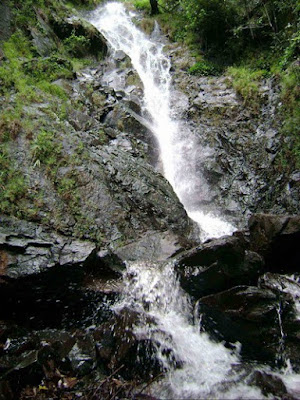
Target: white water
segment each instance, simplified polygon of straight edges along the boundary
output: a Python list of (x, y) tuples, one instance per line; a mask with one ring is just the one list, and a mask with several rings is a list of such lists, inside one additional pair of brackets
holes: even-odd
[[(229, 350), (221, 343), (212, 342), (206, 333), (200, 332), (198, 322), (192, 321), (192, 312), (189, 299), (179, 286), (171, 263), (162, 265), (146, 264), (142, 262), (128, 265), (124, 279), (126, 287), (122, 301), (115, 306), (115, 311), (126, 309), (137, 311), (141, 317), (134, 329), (136, 337), (151, 339), (156, 348), (156, 356), (167, 372), (165, 378), (151, 386), (152, 394), (162, 399), (260, 399), (264, 398), (259, 389), (246, 385), (251, 369), (246, 372), (245, 367), (240, 365), (238, 349), (234, 352)], [(170, 105), (171, 89), (170, 60), (163, 54), (163, 45), (148, 38), (133, 25), (131, 16), (120, 3), (108, 3), (104, 8), (100, 8), (94, 12), (91, 21), (105, 36), (114, 50), (123, 50), (131, 59), (133, 65), (140, 77), (144, 87), (144, 107), (150, 117), (149, 122), (159, 144), (161, 158), (165, 177), (169, 180), (191, 218), (199, 224), (202, 240), (232, 233), (235, 228), (212, 213), (204, 213), (198, 205), (205, 192), (209, 190), (196, 168), (201, 150), (188, 129), (183, 129), (184, 125), (172, 117), (174, 113)], [(289, 370), (284, 381), (296, 395), (299, 378)], [(151, 35), (157, 39), (159, 35)]]
[(172, 263), (161, 265), (146, 264), (142, 262), (128, 265), (125, 278), (126, 286), (123, 299), (116, 307), (116, 313), (120, 309), (128, 308), (136, 311), (143, 317), (135, 328), (134, 332), (138, 338), (150, 338), (156, 347), (157, 355), (162, 365), (168, 372), (166, 378), (152, 388), (152, 395), (156, 395), (161, 399), (257, 399), (262, 399), (263, 395), (258, 389), (248, 386), (241, 382), (243, 373), (239, 365), (239, 357), (220, 343), (213, 343), (206, 333), (199, 333), (199, 326), (193, 324), (190, 318), (192, 312), (189, 299), (180, 287), (175, 275)]
[(172, 117), (173, 111), (171, 105), (171, 87), (170, 60), (163, 52), (163, 44), (153, 39), (151, 40), (132, 23), (132, 15), (127, 12), (122, 4), (113, 2), (106, 5), (104, 9), (100, 8), (95, 11), (91, 18), (91, 22), (101, 31), (115, 51), (121, 50), (128, 55), (144, 86), (144, 107), (150, 117), (151, 129), (157, 139), (159, 146), (164, 175), (172, 185), (175, 192), (184, 206), (190, 218), (197, 222), (200, 228), (200, 235), (202, 240), (232, 233), (235, 229), (232, 225), (215, 215), (217, 212), (204, 213), (201, 209), (199, 204), (209, 190), (208, 186), (197, 169), (202, 151), (194, 136), (184, 125)]

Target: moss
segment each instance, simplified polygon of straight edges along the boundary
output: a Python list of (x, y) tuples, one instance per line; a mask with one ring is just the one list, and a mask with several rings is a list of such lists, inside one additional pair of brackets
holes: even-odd
[(260, 83), (266, 75), (266, 70), (252, 70), (246, 67), (242, 66), (240, 67), (232, 67), (228, 68), (227, 72), (232, 78), (232, 86), (243, 99), (245, 105), (250, 107), (257, 112), (263, 101), (259, 88)]

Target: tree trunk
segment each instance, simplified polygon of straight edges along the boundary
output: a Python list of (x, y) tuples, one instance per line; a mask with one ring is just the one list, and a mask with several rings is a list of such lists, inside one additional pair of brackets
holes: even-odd
[(158, 1), (156, 0), (150, 0), (151, 10), (151, 15), (154, 15), (159, 13), (158, 6)]

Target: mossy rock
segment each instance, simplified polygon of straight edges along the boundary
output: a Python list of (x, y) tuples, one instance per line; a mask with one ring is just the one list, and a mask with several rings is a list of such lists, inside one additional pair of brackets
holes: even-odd
[(86, 21), (80, 18), (76, 17), (62, 18), (55, 14), (50, 17), (50, 23), (55, 33), (59, 39), (67, 41), (71, 41), (75, 42), (79, 38), (85, 38), (84, 52), (82, 48), (78, 48), (76, 53), (76, 46), (72, 49), (75, 53), (75, 55), (73, 51), (73, 55), (81, 57), (90, 54), (98, 58), (102, 58), (107, 52), (107, 44), (105, 39), (101, 33), (92, 25)]

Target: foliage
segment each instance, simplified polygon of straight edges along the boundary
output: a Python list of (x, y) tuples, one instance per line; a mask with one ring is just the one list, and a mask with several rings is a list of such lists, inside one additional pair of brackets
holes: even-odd
[(300, 69), (297, 63), (291, 65), (287, 70), (282, 73), (282, 77), (281, 84), (282, 88), (281, 97), (283, 105), (282, 107), (283, 123), (283, 132), (285, 136), (289, 138), (289, 145), (283, 146), (282, 153), (282, 158), (285, 159), (286, 166), (290, 169), (300, 169)]
[(139, 10), (151, 11), (150, 10), (150, 4), (149, 0), (134, 0), (133, 3), (135, 7)]
[(252, 107), (255, 110), (257, 110), (262, 101), (262, 99), (259, 90), (259, 82), (266, 74), (266, 70), (252, 70), (246, 67), (230, 67), (228, 70), (228, 74), (233, 78), (232, 84), (237, 93), (243, 97), (245, 105)]
[(59, 165), (59, 161), (61, 158), (61, 145), (58, 144), (53, 133), (49, 131), (41, 130), (33, 141), (31, 148), (33, 160), (35, 166), (39, 166), (42, 164), (48, 167), (49, 174), (54, 174), (56, 169)]
[[(210, 53), (219, 58), (224, 57), (223, 63), (238, 59), (250, 48), (255, 49), (266, 45), (271, 46), (279, 52), (286, 48), (287, 44), (293, 36), (299, 35), (299, 14), (300, 8), (297, 0), (288, 0), (284, 2), (277, 0), (268, 1), (260, 0), (175, 0), (161, 0), (161, 9), (165, 10), (169, 24), (173, 25), (173, 19), (181, 19), (181, 23), (177, 25), (176, 31), (172, 37), (180, 37), (185, 40), (189, 39), (198, 50), (203, 50)], [(296, 47), (297, 38), (292, 46)]]
[(73, 30), (72, 34), (63, 41), (66, 51), (69, 53), (73, 56), (83, 56), (86, 52), (86, 48), (90, 46), (90, 42), (89, 39), (84, 36), (80, 35), (76, 35), (74, 31)]
[(27, 187), (24, 176), (17, 169), (13, 164), (10, 157), (7, 144), (0, 144), (0, 212), (6, 213), (9, 212), (16, 213), (18, 209), (17, 202), (25, 196), (27, 191)]
[(17, 110), (10, 108), (8, 108), (0, 114), (0, 143), (2, 143), (10, 140), (11, 139), (15, 139), (20, 132), (21, 129), (20, 114)]
[(37, 81), (46, 79), (50, 82), (62, 78), (73, 78), (73, 69), (72, 64), (67, 58), (54, 54), (52, 55), (48, 57), (33, 58), (29, 61), (25, 62), (22, 67), (24, 71), (29, 77), (33, 79), (33, 83), (37, 82)]
[(188, 71), (190, 74), (203, 76), (216, 75), (220, 72), (220, 71), (219, 67), (211, 62), (204, 60), (196, 62), (193, 66), (190, 67)]

